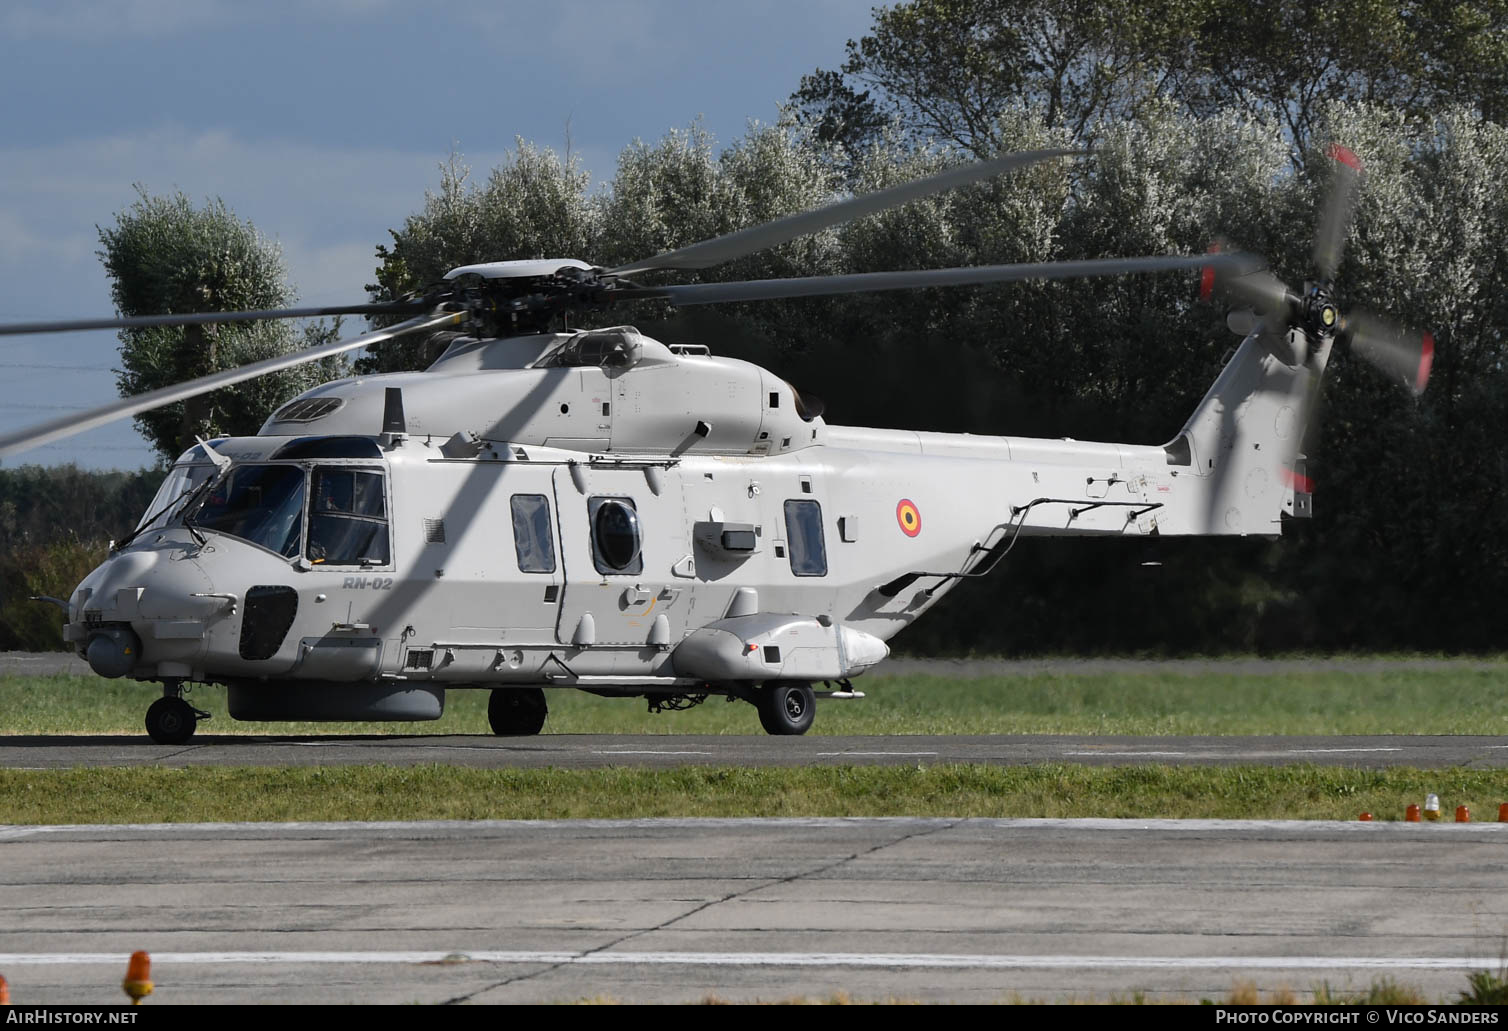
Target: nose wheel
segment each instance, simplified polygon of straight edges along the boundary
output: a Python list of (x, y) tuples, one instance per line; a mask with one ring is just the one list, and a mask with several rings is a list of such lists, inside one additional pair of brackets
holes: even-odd
[(200, 718), (205, 718), (209, 715), (196, 709), (180, 697), (162, 697), (153, 702), (146, 713), (145, 724), (147, 732), (154, 742), (161, 744), (174, 745), (186, 743), (193, 735)]
[(755, 702), (761, 723), (767, 734), (781, 736), (803, 735), (813, 723), (815, 711), (815, 697), (809, 684), (790, 682), (775, 682), (760, 688)]

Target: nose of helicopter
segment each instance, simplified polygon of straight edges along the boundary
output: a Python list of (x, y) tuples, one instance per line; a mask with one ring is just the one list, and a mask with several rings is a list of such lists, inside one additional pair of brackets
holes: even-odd
[(161, 549), (133, 550), (113, 555), (92, 572), (74, 592), (65, 638), (80, 649), (96, 674), (113, 678), (130, 674), (143, 664), (184, 660), (202, 644), (205, 618), (224, 603), (209, 595), (212, 582), (188, 550)]

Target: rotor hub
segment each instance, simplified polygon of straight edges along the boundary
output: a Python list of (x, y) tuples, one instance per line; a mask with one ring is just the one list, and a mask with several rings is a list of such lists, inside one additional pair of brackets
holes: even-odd
[(1305, 330), (1326, 336), (1333, 335), (1339, 328), (1341, 317), (1328, 284), (1316, 284), (1309, 287), (1302, 306), (1302, 320)]

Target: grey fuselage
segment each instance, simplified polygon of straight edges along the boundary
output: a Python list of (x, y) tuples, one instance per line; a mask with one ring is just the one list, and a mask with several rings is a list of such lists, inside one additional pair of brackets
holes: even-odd
[[(665, 346), (624, 328), (582, 344), (585, 333), (456, 343), (428, 372), (330, 382), (282, 408), (257, 435), (211, 443), (232, 465), (189, 525), (170, 514), (111, 556), (71, 596), (66, 636), (84, 655), (106, 655), (108, 676), (229, 683), (248, 714), (256, 692), (331, 690), (365, 683), (443, 699), (441, 688), (547, 684), (626, 694), (716, 691), (775, 680), (838, 680), (864, 672), (887, 655), (886, 642), (1018, 535), (1279, 534), (1283, 515), (1307, 515), (1299, 442), (1316, 368), (1289, 368), (1248, 337), (1172, 444), (1148, 446), (834, 427), (809, 414), (792, 387), (759, 366)], [(276, 526), (226, 516), (235, 504), (262, 504), (272, 481), (303, 491)], [(316, 543), (332, 520), (362, 527), (363, 548), (327, 551)], [(195, 447), (174, 468), (179, 484), (211, 474), (210, 455)], [(382, 434), (385, 396), (401, 388), (405, 431)], [(217, 496), (254, 481), (253, 502)], [(438, 716), (421, 704), (394, 719)]]

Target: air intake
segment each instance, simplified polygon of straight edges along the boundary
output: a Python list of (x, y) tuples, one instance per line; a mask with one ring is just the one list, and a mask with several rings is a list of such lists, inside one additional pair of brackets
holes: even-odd
[(318, 397), (296, 400), (286, 405), (275, 414), (274, 421), (283, 422), (311, 422), (329, 415), (341, 407), (344, 403), (344, 399), (333, 397)]

